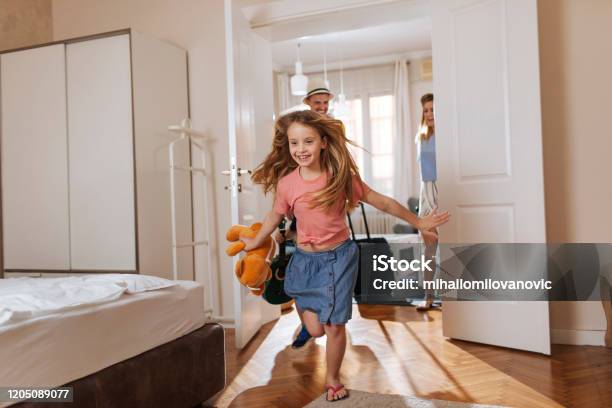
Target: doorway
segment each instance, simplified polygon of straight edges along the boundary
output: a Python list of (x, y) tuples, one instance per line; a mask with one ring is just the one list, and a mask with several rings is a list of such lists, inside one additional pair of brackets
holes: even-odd
[[(440, 195), (439, 206), (453, 213), (453, 220), (440, 230), (441, 243), (545, 242), (540, 123), (536, 0), (504, 1), (467, 0), (363, 2), (340, 0), (302, 4), (256, 0), (233, 1), (234, 11), (247, 24), (240, 26), (270, 47), (273, 89), (272, 104), (275, 117), (288, 110), (299, 108), (301, 95), (292, 95), (290, 84), (298, 54), (306, 76), (329, 81), (330, 90), (337, 96), (330, 111), (344, 122), (348, 137), (367, 149), (354, 151), (365, 182), (407, 206), (409, 197), (418, 196), (419, 184), (414, 138), (420, 122), (420, 95), (433, 91), (436, 97), (437, 163)], [(444, 336), (546, 353), (550, 350), (547, 302), (513, 303), (446, 302)], [(374, 228), (391, 238), (415, 239), (414, 231), (403, 229), (401, 223), (370, 210), (368, 219)], [(236, 99), (254, 104), (256, 82), (249, 82), (236, 91)], [(234, 49), (231, 54), (238, 64), (232, 71), (246, 70), (258, 60), (237, 57)], [(252, 133), (253, 142), (264, 146), (269, 135), (262, 126), (260, 133)], [(403, 89), (397, 90), (397, 78), (403, 71), (405, 76)], [(247, 303), (237, 299), (236, 309), (245, 310)], [(397, 119), (399, 105), (405, 120), (399, 126)], [(239, 111), (241, 106), (230, 104), (230, 110)], [(245, 124), (234, 119), (236, 130)], [(512, 323), (504, 326), (504, 319)]]

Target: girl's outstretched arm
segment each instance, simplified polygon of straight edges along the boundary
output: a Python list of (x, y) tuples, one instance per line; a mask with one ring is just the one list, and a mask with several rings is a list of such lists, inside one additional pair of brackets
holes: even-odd
[(433, 211), (425, 217), (418, 217), (405, 207), (392, 198), (381, 194), (371, 189), (366, 196), (361, 200), (384, 212), (399, 218), (409, 223), (419, 230), (422, 231), (426, 231), (446, 223), (450, 217), (448, 211), (441, 212)]
[(255, 238), (241, 237), (240, 240), (244, 242), (245, 246), (244, 250), (247, 251), (259, 247), (265, 238), (271, 235), (271, 234), (277, 227), (280, 223), (283, 218), (283, 214), (278, 214), (272, 209), (266, 216), (264, 220), (261, 228), (257, 234)]

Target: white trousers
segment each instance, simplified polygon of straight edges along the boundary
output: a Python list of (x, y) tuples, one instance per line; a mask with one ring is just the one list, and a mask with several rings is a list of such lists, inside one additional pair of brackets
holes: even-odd
[[(421, 182), (419, 206), (419, 217), (425, 216), (436, 208), (437, 208), (438, 198), (438, 191), (435, 181)], [(429, 281), (433, 280), (437, 270), (438, 263), (436, 259), (438, 248), (437, 242), (433, 245), (429, 247), (425, 247), (422, 235), (420, 235), (421, 248), (424, 249), (426, 259), (432, 259), (431, 264), (435, 265), (432, 271), (423, 271), (423, 275), (419, 278), (425, 281)], [(425, 299), (433, 299), (433, 292), (429, 290), (426, 290)]]

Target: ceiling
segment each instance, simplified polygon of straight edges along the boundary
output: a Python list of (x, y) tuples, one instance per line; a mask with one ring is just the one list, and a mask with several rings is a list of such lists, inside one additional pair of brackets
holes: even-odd
[(429, 18), (423, 17), (406, 21), (352, 30), (336, 32), (310, 36), (272, 43), (272, 50), (274, 65), (280, 70), (292, 72), (297, 54), (297, 43), (301, 45), (300, 50), (301, 60), (305, 66), (320, 65), (323, 61), (324, 54), (326, 54), (328, 64), (333, 67), (335, 62), (352, 60), (391, 55), (431, 51), (431, 26)]
[(431, 36), (430, 9), (429, 0), (310, 0), (306, 2), (299, 0), (237, 0), (243, 13), (256, 33), (271, 42), (272, 46), (273, 61), (276, 69), (293, 73), (297, 50), (297, 42), (301, 44), (301, 58), (305, 67), (305, 71), (320, 70), (325, 51), (329, 69), (337, 68), (341, 59), (346, 63), (353, 61), (379, 61), (381, 57), (391, 58), (395, 55), (416, 55), (431, 54)]

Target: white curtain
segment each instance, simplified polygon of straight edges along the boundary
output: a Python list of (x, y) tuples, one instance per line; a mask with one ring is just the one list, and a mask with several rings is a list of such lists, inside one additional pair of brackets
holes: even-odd
[(283, 72), (279, 72), (276, 77), (277, 82), (276, 86), (277, 92), (278, 110), (277, 114), (287, 110), (287, 109), (291, 108), (289, 75)]
[(395, 100), (395, 126), (394, 133), (395, 137), (394, 164), (394, 198), (399, 201), (402, 205), (406, 205), (411, 191), (413, 191), (412, 180), (412, 168), (411, 164), (416, 156), (413, 140), (411, 121), (410, 100), (410, 87), (408, 65), (407, 60), (402, 59), (395, 62), (394, 92)]

